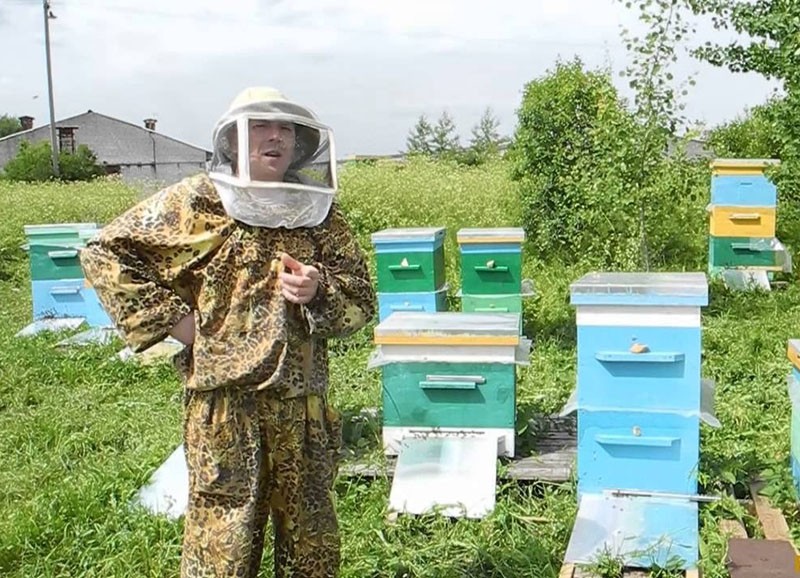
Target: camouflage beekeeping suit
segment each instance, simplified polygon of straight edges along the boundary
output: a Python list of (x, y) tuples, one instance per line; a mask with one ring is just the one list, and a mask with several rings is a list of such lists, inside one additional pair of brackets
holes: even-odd
[[(145, 200), (103, 228), (81, 253), (82, 265), (101, 302), (133, 350), (141, 351), (164, 339), (188, 314), (194, 338), (175, 359), (185, 383), (184, 436), (190, 495), (186, 518), (181, 568), (182, 577), (231, 576), (256, 577), (260, 564), (267, 521), (271, 516), (275, 531), (276, 576), (335, 577), (339, 564), (339, 538), (332, 491), (341, 432), (337, 414), (327, 403), (328, 375), (327, 339), (346, 337), (366, 325), (375, 313), (375, 297), (364, 257), (338, 206), (327, 197), (318, 197), (319, 182), (304, 202), (315, 204), (310, 220), (298, 197), (287, 196), (287, 189), (238, 187), (235, 146), (221, 151), (236, 137), (241, 151), (243, 139), (218, 129), (215, 148), (216, 169), (229, 162), (230, 181), (214, 179), (214, 172), (186, 179)], [(310, 182), (302, 177), (288, 178), (300, 159), (319, 158), (307, 149), (319, 146), (319, 134), (295, 124), (287, 158), (282, 156), (278, 138), (290, 138), (285, 114), (273, 134), (261, 107), (259, 119), (238, 123), (239, 131), (251, 131), (250, 150), (265, 157), (251, 159), (250, 179), (262, 162), (266, 175), (281, 163), (292, 162), (282, 181)], [(279, 257), (284, 253), (315, 270), (313, 290), (305, 302), (292, 302)], [(251, 225), (240, 219), (261, 210), (256, 204), (233, 205), (249, 190), (259, 203), (273, 195), (262, 215), (267, 221), (274, 217), (267, 207), (282, 203), (283, 225), (270, 226), (256, 214)], [(243, 100), (280, 108), (285, 99), (267, 90), (249, 90)]]

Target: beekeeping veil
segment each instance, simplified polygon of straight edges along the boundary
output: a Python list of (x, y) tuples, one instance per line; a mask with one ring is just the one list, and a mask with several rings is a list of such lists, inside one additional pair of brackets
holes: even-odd
[(213, 154), (208, 175), (216, 186), (226, 212), (233, 218), (253, 226), (271, 228), (284, 227), (288, 228), (309, 227), (320, 224), (329, 212), (337, 187), (334, 146), (332, 130), (320, 122), (312, 111), (289, 100), (274, 88), (247, 88), (237, 96), (215, 127), (213, 134)]

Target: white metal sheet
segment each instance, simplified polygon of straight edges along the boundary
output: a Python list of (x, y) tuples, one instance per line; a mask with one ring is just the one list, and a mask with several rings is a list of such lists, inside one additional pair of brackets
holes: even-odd
[(17, 333), (15, 337), (30, 337), (44, 331), (58, 332), (77, 329), (85, 322), (85, 318), (80, 317), (74, 318), (45, 318), (37, 320), (28, 325)]
[(650, 497), (617, 497), (605, 493), (583, 495), (565, 556), (565, 562), (577, 564), (593, 564), (605, 555), (620, 559), (628, 566), (649, 567), (654, 564), (666, 565), (668, 560), (681, 561), (683, 569), (695, 567), (698, 555), (698, 503), (689, 499)]
[(477, 436), (463, 438), (441, 437), (403, 440), (397, 462), (390, 497), (390, 508), (398, 512), (418, 515), (435, 512), (450, 517), (482, 518), (493, 511), (495, 504), (497, 447), (498, 441), (496, 436)]

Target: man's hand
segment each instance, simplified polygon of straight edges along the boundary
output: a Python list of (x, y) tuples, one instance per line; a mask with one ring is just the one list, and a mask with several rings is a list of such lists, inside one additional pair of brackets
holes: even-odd
[(309, 302), (313, 299), (317, 292), (319, 283), (319, 271), (314, 267), (301, 263), (284, 252), (281, 257), (282, 265), (290, 271), (280, 273), (281, 290), (283, 295), (288, 301), (298, 304), (304, 304)]
[(170, 332), (170, 335), (177, 340), (187, 346), (193, 344), (195, 336), (195, 320), (194, 313), (190, 313), (183, 318), (174, 326)]

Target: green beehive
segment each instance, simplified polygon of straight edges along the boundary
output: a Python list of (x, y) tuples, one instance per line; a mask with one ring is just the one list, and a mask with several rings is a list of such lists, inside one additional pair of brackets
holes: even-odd
[(67, 279), (79, 279), (85, 277), (79, 259), (79, 251), (83, 245), (78, 243), (71, 244), (65, 243), (60, 245), (34, 244), (29, 247), (30, 269), (32, 281)]
[(429, 227), (427, 228), (398, 228), (388, 229), (374, 233), (371, 237), (375, 249), (377, 266), (377, 288), (379, 293), (416, 293), (437, 291), (445, 285), (444, 227)]
[(461, 229), (457, 234), (461, 257), (462, 295), (508, 295), (521, 293), (522, 260), (522, 246), (525, 236), (522, 228), (481, 228), (479, 229)]
[(770, 238), (709, 237), (709, 264), (711, 268), (739, 268), (777, 270), (783, 270), (789, 256), (784, 247), (777, 239)]

